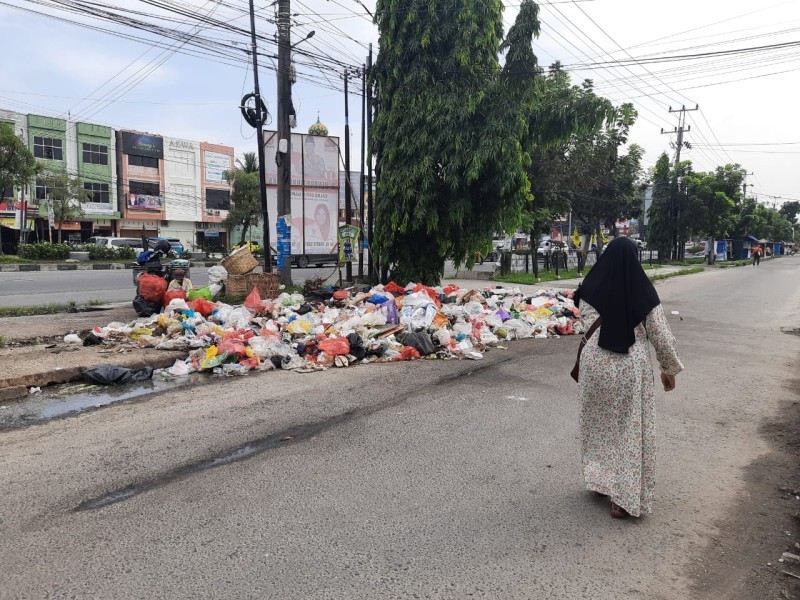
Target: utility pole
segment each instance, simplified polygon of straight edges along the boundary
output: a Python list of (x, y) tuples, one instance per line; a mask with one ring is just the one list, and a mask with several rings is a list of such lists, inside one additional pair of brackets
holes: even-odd
[(661, 134), (677, 134), (675, 166), (675, 171), (671, 188), (670, 201), (670, 230), (672, 241), (672, 254), (671, 258), (676, 261), (683, 259), (684, 249), (679, 247), (678, 236), (678, 220), (681, 214), (678, 196), (678, 167), (680, 163), (680, 158), (681, 150), (684, 144), (683, 137), (684, 132), (690, 132), (691, 126), (685, 126), (686, 113), (699, 110), (699, 104), (693, 109), (687, 109), (684, 105), (679, 109), (673, 110), (671, 106), (669, 108), (669, 113), (680, 113), (679, 118), (679, 125), (671, 131), (665, 131), (661, 129)]
[(359, 260), (358, 274), (359, 280), (363, 280), (364, 274), (364, 251), (363, 253), (365, 235), (364, 220), (365, 214), (364, 199), (364, 173), (365, 149), (366, 129), (365, 131), (366, 111), (366, 87), (367, 83), (366, 72), (366, 67), (362, 65), (362, 97), (361, 142), (361, 153), (359, 201), (359, 225), (360, 229), (358, 258)]
[(366, 84), (368, 88), (366, 100), (367, 112), (367, 121), (366, 125), (367, 133), (367, 153), (366, 157), (367, 163), (367, 198), (368, 224), (367, 233), (369, 269), (369, 280), (371, 284), (378, 284), (377, 274), (377, 266), (374, 259), (376, 250), (373, 234), (374, 222), (373, 189), (372, 164), (372, 143), (370, 135), (373, 118), (373, 104), (372, 87), (370, 79), (372, 72), (372, 43), (370, 43), (368, 56)]
[(745, 172), (743, 175), (743, 200), (746, 200), (747, 189), (748, 187), (747, 181), (747, 177), (755, 174), (753, 172), (749, 173)]
[(276, 223), (278, 230), (278, 266), (281, 284), (292, 285), (291, 260), (291, 133), (289, 118), (291, 104), (291, 85), (290, 78), (291, 56), (290, 21), (290, 0), (278, 0), (278, 16), (277, 20), (278, 38), (277, 101), (278, 150), (275, 158), (278, 169), (277, 194), (277, 219)]
[[(350, 143), (348, 89), (348, 81), (351, 74), (347, 69), (344, 73), (344, 97), (345, 119), (344, 138), (345, 136), (345, 169), (346, 173), (345, 180), (345, 223), (352, 226), (352, 197), (350, 181)], [(352, 262), (346, 262), (346, 280), (352, 282)]]
[[(246, 95), (242, 99), (240, 109), (244, 118), (256, 131), (258, 148), (259, 174), (259, 182), (263, 224), (264, 272), (271, 272), (271, 262), (269, 224), (266, 187), (263, 130), (263, 125), (268, 114), (266, 106), (261, 97), (258, 76), (257, 48), (255, 22), (254, 0), (249, 0), (249, 11), (251, 31), (251, 56), (253, 65), (254, 81), (254, 92)], [(248, 106), (247, 102), (252, 98), (254, 102), (254, 108)]]

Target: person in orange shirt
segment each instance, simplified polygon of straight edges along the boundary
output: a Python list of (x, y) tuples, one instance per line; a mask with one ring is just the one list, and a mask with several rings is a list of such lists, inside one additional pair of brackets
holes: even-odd
[(760, 265), (760, 258), (762, 254), (763, 251), (759, 244), (755, 246), (752, 251), (753, 258), (753, 262), (754, 266), (756, 265)]

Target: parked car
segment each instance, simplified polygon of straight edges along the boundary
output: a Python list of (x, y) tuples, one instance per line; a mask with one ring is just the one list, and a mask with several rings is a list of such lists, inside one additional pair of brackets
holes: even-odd
[(172, 250), (177, 256), (179, 258), (183, 256), (185, 249), (182, 243), (178, 238), (166, 237), (152, 237), (148, 238), (149, 249), (154, 249), (156, 245), (159, 241), (164, 240), (168, 242)]
[(88, 238), (85, 244), (90, 245), (94, 244), (98, 246), (116, 249), (122, 247), (127, 247), (132, 248), (137, 255), (143, 251), (143, 244), (141, 238), (104, 237), (102, 236), (95, 236)]
[(232, 246), (230, 250), (236, 250), (244, 246), (248, 247), (251, 253), (261, 252), (262, 249), (259, 243), (252, 241), (246, 241), (242, 244), (238, 243)]

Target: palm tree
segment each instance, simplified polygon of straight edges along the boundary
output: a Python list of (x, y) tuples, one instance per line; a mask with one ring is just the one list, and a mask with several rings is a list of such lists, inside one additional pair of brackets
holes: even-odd
[(254, 173), (259, 171), (259, 166), (258, 159), (255, 152), (245, 152), (243, 154), (244, 162), (240, 159), (236, 159), (237, 169), (249, 173)]

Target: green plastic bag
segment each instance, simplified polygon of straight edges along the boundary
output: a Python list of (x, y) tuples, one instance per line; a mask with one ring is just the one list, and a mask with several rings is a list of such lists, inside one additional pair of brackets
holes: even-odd
[(187, 300), (190, 301), (195, 300), (199, 298), (204, 298), (210, 301), (212, 300), (212, 296), (209, 287), (204, 287), (202, 288), (194, 289), (190, 291), (187, 296)]

